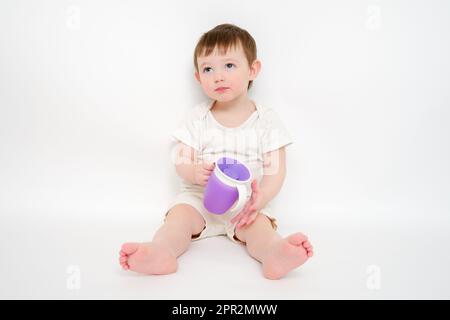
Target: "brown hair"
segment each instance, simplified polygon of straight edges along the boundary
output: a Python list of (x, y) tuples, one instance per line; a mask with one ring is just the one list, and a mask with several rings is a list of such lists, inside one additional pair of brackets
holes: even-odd
[[(245, 30), (233, 24), (222, 24), (215, 27), (202, 35), (195, 48), (194, 55), (194, 61), (195, 69), (198, 71), (197, 57), (210, 55), (216, 46), (217, 46), (221, 55), (225, 54), (230, 47), (237, 48), (240, 43), (247, 59), (249, 67), (250, 67), (257, 57), (256, 43), (252, 36)], [(252, 85), (252, 79), (248, 85), (248, 90)]]

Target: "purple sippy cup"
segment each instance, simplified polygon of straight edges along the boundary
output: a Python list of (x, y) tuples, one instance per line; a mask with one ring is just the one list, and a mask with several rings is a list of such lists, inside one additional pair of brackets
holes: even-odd
[[(232, 158), (222, 157), (217, 160), (215, 168), (210, 177), (206, 186), (204, 194), (204, 206), (210, 213), (219, 214), (223, 214), (231, 209), (237, 213), (243, 206), (247, 199), (247, 185), (251, 180), (251, 172), (246, 165)], [(232, 209), (232, 207), (235, 202), (236, 204)]]

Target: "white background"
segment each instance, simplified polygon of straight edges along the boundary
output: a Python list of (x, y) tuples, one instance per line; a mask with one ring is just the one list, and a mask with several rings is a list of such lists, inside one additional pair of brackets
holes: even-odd
[[(450, 298), (450, 168), (450, 1), (255, 1), (9, 1), (0, 2), (0, 298), (94, 298), (191, 299), (410, 298)], [(200, 35), (220, 23), (234, 23), (250, 31), (257, 43), (262, 70), (250, 92), (251, 99), (275, 108), (296, 142), (288, 148), (288, 174), (283, 190), (274, 201), (281, 234), (301, 231), (309, 235), (317, 253), (308, 263), (278, 282), (263, 279), (258, 263), (247, 256), (245, 249), (221, 237), (196, 242), (180, 260), (179, 273), (167, 276), (141, 276), (120, 270), (117, 260), (121, 243), (128, 241), (149, 241), (160, 224), (167, 205), (177, 190), (177, 177), (170, 159), (171, 145), (170, 134), (186, 110), (206, 98), (193, 78), (193, 50)]]

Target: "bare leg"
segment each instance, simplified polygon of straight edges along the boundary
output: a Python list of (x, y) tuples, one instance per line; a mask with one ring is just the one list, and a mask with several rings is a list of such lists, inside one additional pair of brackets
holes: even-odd
[(273, 228), (269, 219), (264, 214), (258, 214), (257, 219), (249, 226), (236, 230), (236, 237), (241, 241), (246, 242), (247, 250), (252, 257), (261, 262), (264, 276), (269, 279), (279, 279), (292, 270), (303, 264), (307, 259), (313, 255), (313, 249), (306, 236), (301, 233), (295, 233), (283, 239)]
[(173, 207), (169, 212), (165, 220), (164, 225), (160, 227), (154, 236), (152, 242), (142, 243), (126, 243), (122, 245), (119, 261), (124, 269), (147, 274), (167, 274), (176, 272), (177, 268), (177, 262), (176, 258), (186, 251), (191, 241), (192, 235), (199, 234), (203, 229), (205, 225), (204, 220), (198, 211), (191, 206), (186, 204), (180, 204)]

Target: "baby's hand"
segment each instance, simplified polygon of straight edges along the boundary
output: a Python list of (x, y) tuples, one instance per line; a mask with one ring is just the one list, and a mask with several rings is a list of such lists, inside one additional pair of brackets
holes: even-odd
[(215, 167), (215, 163), (211, 163), (203, 162), (194, 165), (194, 183), (204, 187), (207, 183), (209, 178), (213, 171)]
[(257, 216), (259, 211), (263, 208), (266, 202), (264, 196), (259, 187), (256, 179), (251, 182), (252, 193), (250, 200), (246, 203), (244, 207), (231, 221), (233, 223), (237, 223), (236, 227), (239, 228), (252, 224), (255, 220)]

